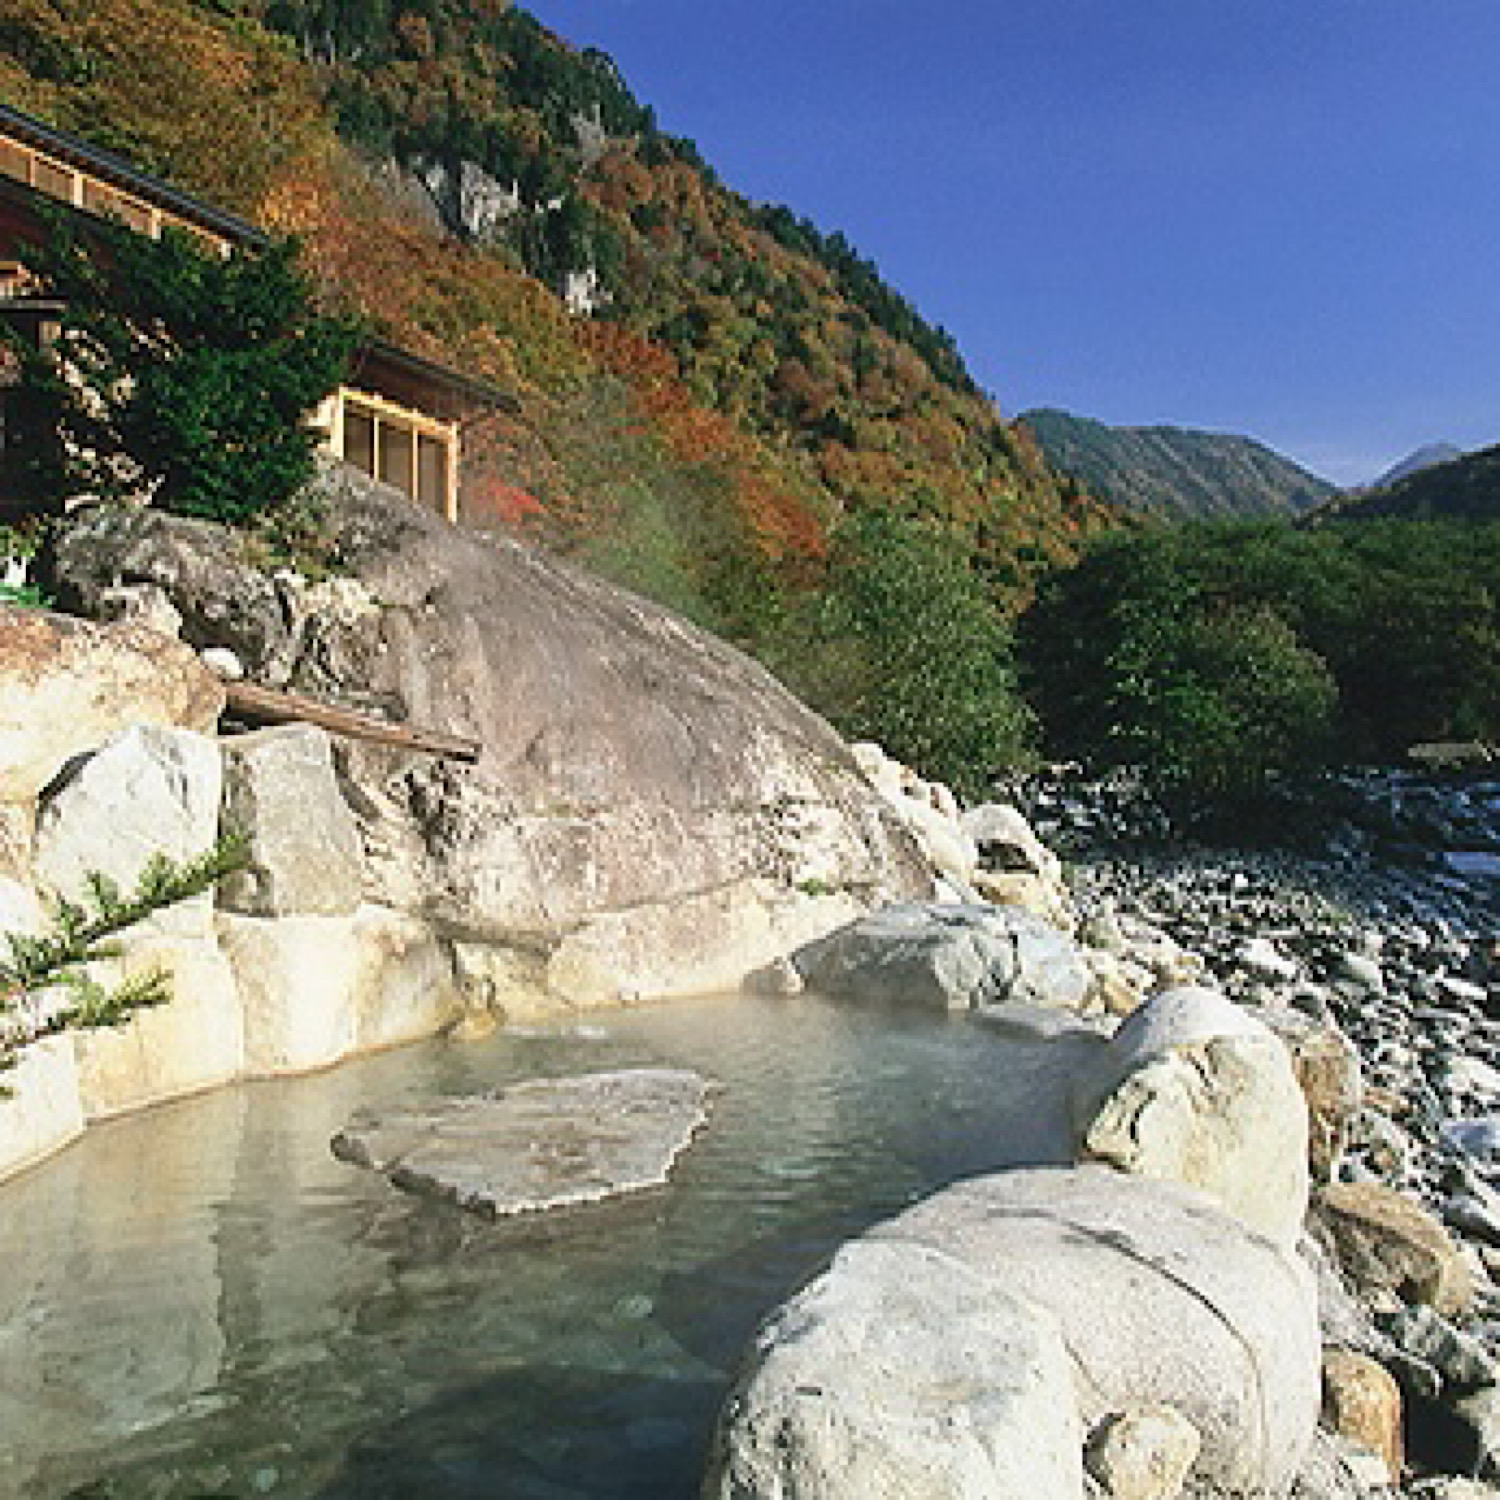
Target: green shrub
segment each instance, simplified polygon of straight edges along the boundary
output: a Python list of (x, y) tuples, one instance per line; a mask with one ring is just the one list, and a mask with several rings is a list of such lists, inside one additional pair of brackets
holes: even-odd
[(948, 534), (887, 510), (874, 508), (851, 515), (835, 536), (826, 585), (802, 660), (787, 673), (797, 688), (850, 738), (874, 738), (892, 755), (966, 795), (981, 794), (994, 772), (1028, 757), (1031, 719), (1015, 688), (1009, 628), (989, 602), (960, 544)]
[[(49, 930), (39, 936), (0, 932), (0, 1070), (13, 1069), (26, 1045), (64, 1030), (119, 1025), (137, 1010), (163, 1003), (170, 998), (166, 977), (154, 969), (109, 989), (91, 975), (89, 965), (118, 954), (109, 938), (160, 910), (210, 889), (226, 875), (243, 867), (249, 855), (246, 838), (228, 833), (198, 857), (178, 863), (158, 853), (140, 871), (135, 889), (127, 895), (103, 873), (90, 872), (83, 900), (57, 900)], [(44, 991), (62, 989), (68, 1000), (51, 1008), (38, 1003)]]
[(317, 438), (304, 424), (309, 411), (340, 382), (357, 335), (352, 323), (316, 312), (310, 285), (297, 268), (295, 246), (286, 240), (219, 256), (184, 232), (168, 229), (158, 241), (111, 222), (89, 227), (86, 239), (62, 213), (52, 213), (46, 241), (23, 255), (45, 293), (64, 305), (57, 338), (41, 350), (11, 339), (21, 362), (21, 395), (29, 430), (47, 438), (32, 445), (33, 484), (43, 496), (124, 499), (148, 493), (154, 504), (176, 513), (239, 524), (283, 502), (311, 477)]
[(1027, 695), (1040, 714), (1050, 752), (1104, 766), (1136, 765), (1162, 785), (1221, 800), (1242, 796), (1274, 773), (1326, 761), (1393, 760), (1419, 739), (1500, 735), (1500, 527), (1427, 522), (1349, 523), (1307, 531), (1276, 523), (1199, 523), (1101, 539), (1077, 566), (1049, 578), (1019, 625), (1020, 657)]
[(1147, 767), (1164, 789), (1211, 800), (1237, 799), (1256, 792), (1268, 774), (1317, 764), (1329, 743), (1338, 690), (1323, 660), (1300, 644), (1291, 630), (1269, 607), (1224, 610), (1186, 609), (1165, 618), (1144, 653), (1138, 639), (1123, 642), (1114, 662), (1117, 672), (1111, 703), (1113, 746), (1121, 762)]

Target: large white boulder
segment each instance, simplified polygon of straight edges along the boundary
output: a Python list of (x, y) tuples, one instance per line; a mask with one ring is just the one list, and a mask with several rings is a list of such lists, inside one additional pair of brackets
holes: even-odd
[[(72, 767), (68, 775), (50, 788), (39, 804), (33, 858), (34, 883), (46, 895), (77, 901), (85, 897), (90, 873), (106, 875), (128, 897), (152, 856), (163, 855), (179, 863), (210, 851), (217, 837), (222, 779), (220, 755), (214, 740), (184, 729), (132, 725)], [(205, 894), (156, 912), (148, 921), (153, 929), (185, 936), (208, 936), (212, 927), (212, 894)]]
[(29, 936), (38, 933), (43, 925), (43, 915), (40, 903), (35, 892), (28, 884), (0, 875), (0, 937), (9, 934)]
[(870, 1232), (871, 1240), (939, 1248), (999, 1287), (1049, 1310), (1057, 1318), (1074, 1364), (1081, 1415), (1088, 1430), (1111, 1414), (1162, 1403), (1175, 1409), (1197, 1429), (1202, 1443), (1190, 1483), (1212, 1494), (1268, 1496), (1284, 1493), (1310, 1440), (1319, 1409), (1321, 1348), (1314, 1279), (1300, 1258), (1247, 1229), (1194, 1190), (1087, 1166), (1006, 1173), (959, 1183)]
[(1003, 803), (986, 803), (964, 811), (961, 820), (964, 830), (976, 844), (980, 860), (985, 868), (993, 871), (1028, 872), (1049, 881), (1061, 883), (1062, 865), (1057, 855), (1043, 844), (1023, 814), (1014, 805)]
[(1143, 1177), (1183, 1183), (1203, 1191), (1252, 1228), (1290, 1249), (1301, 1232), (1308, 1204), (1308, 1109), (1285, 1046), (1260, 1020), (1216, 992), (1198, 986), (1159, 992), (1131, 1015), (1081, 1076), (1074, 1101), (1080, 1155)]
[(358, 953), (352, 916), (249, 917), (220, 912), (217, 919), (218, 938), (233, 968), (243, 1010), (245, 1071), (253, 1077), (302, 1072), (330, 1065), (354, 1053), (357, 1034)]
[(1079, 918), (1063, 877), (1062, 861), (1040, 841), (1023, 814), (1011, 804), (988, 803), (964, 811), (960, 826), (975, 845), (980, 863), (971, 880), (978, 894), (998, 905), (1016, 905), (1032, 912), (1069, 933), (1077, 930)]
[(704, 1493), (713, 1500), (862, 1500), (872, 1497), (1070, 1497), (1078, 1494), (1084, 1437), (1119, 1414), (1169, 1406), (1199, 1434), (1184, 1493), (1261, 1500), (1287, 1495), (1314, 1434), (1320, 1403), (1321, 1352), (1314, 1280), (1302, 1261), (1222, 1212), (1203, 1195), (1175, 1184), (1130, 1178), (1102, 1167), (1017, 1171), (961, 1182), (869, 1232), (764, 1327), (725, 1407)]
[(449, 945), (439, 940), (428, 923), (409, 914), (368, 903), (360, 906), (353, 916), (353, 942), (356, 954), (355, 987), (353, 1000), (355, 1045), (359, 1052), (374, 1050), (431, 1037), (453, 1021), (462, 1007)]
[[(727, 984), (786, 951), (777, 921), (758, 923), (763, 946), (739, 952), (734, 972), (713, 971), (724, 951), (721, 892), (758, 906), (762, 881), (820, 900), (833, 894), (861, 904), (929, 895), (933, 882), (910, 834), (860, 773), (836, 733), (747, 657), (662, 610), (522, 543), (457, 529), (354, 470), (327, 465), (310, 493), (324, 503), (349, 577), (337, 586), (300, 590), (258, 571), (234, 531), (147, 510), (86, 509), (71, 517), (56, 545), (58, 582), (92, 610), (128, 561), (129, 576), (164, 588), (193, 642), (233, 648), (250, 679), (478, 742), (473, 765), (350, 739), (340, 745), (339, 784), (349, 788), (365, 852), (364, 899), (428, 919), (445, 939), (507, 947), (523, 959), (559, 956), (556, 975), (586, 994), (659, 993), (691, 981)], [(645, 932), (662, 930), (664, 912), (691, 905), (705, 920), (674, 924), (671, 972)], [(651, 970), (608, 957), (651, 952)], [(760, 912), (750, 910), (734, 931), (754, 936)]]
[(61, 615), (0, 605), (0, 802), (25, 802), (34, 798), (74, 756), (94, 749), (132, 723), (171, 726), (212, 733), (225, 702), (223, 688), (185, 644), (136, 625), (103, 626)]
[(849, 747), (858, 765), (914, 839), (936, 876), (955, 891), (970, 893), (980, 860), (979, 848), (963, 824), (955, 796), (943, 783), (929, 782), (886, 754), (882, 748), (872, 742), (859, 742)]
[(170, 998), (166, 1003), (138, 1011), (121, 1026), (83, 1030), (74, 1036), (79, 1086), (85, 1113), (91, 1121), (231, 1081), (240, 1075), (243, 1062), (243, 1030), (238, 993), (230, 965), (212, 937), (194, 938), (148, 931), (123, 943), (121, 957), (99, 966), (100, 977), (108, 983), (154, 971), (163, 977)]
[(916, 1245), (856, 1241), (839, 1252), (829, 1270), (774, 1315), (758, 1334), (746, 1369), (726, 1404), (710, 1460), (704, 1500), (1012, 1500), (1082, 1500), (1082, 1437), (1069, 1356), (1054, 1317), (937, 1249)]
[(81, 1134), (85, 1125), (72, 1036), (62, 1035), (41, 1040), (24, 1050), (15, 1067), (0, 1077), (11, 1096), (0, 1099), (0, 1180), (40, 1161)]
[(1055, 1008), (1076, 1008), (1085, 1003), (1092, 979), (1081, 953), (1071, 939), (1034, 915), (1016, 908), (909, 903), (885, 907), (795, 951), (792, 962), (808, 986), (828, 996), (863, 1003), (942, 1011), (974, 1009), (1007, 1002)]
[(22, 803), (0, 802), (0, 879), (29, 884), (35, 815), (35, 805), (30, 801)]
[(295, 1073), (327, 1066), (356, 1053), (432, 1035), (460, 1012), (460, 999), (449, 956), (428, 925), (411, 916), (367, 904), (350, 915), (262, 918), (219, 912), (217, 919), (218, 938), (232, 966), (243, 1012), (244, 1070), (250, 1077)]
[(361, 904), (363, 886), (363, 852), (354, 816), (338, 789), (327, 732), (298, 723), (233, 737), (224, 742), (223, 826), (245, 835), (250, 845), (247, 867), (224, 880), (219, 891), (218, 906), (253, 916), (349, 914)]

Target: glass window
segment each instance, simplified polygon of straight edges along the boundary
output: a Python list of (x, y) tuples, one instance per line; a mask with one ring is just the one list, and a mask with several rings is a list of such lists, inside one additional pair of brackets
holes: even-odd
[(343, 419), (343, 456), (348, 463), (370, 475), (375, 475), (375, 422), (373, 414), (352, 404), (346, 404)]
[(381, 424), (379, 448), (379, 477), (387, 483), (399, 488), (411, 497), (413, 490), (412, 470), (413, 434), (410, 429), (385, 422)]
[(418, 500), (443, 514), (447, 510), (447, 445), (432, 437), (423, 434), (419, 439), (418, 458)]

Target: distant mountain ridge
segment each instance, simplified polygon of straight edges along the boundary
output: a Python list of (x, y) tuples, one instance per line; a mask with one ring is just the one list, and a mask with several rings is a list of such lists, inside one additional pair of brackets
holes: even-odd
[(1376, 489), (1387, 487), (1421, 470), (1447, 463), (1464, 456), (1464, 450), (1449, 442), (1434, 442), (1420, 447), (1382, 473), (1369, 487)]
[(1444, 462), (1433, 463), (1410, 472), (1390, 483), (1353, 496), (1332, 509), (1341, 520), (1392, 517), (1404, 519), (1441, 519), (1483, 522), (1500, 520), (1500, 444)]
[(1168, 426), (1116, 427), (1056, 409), (1042, 408), (1021, 413), (1020, 421), (1030, 430), (1051, 465), (1079, 481), (1089, 492), (1135, 511), (1176, 518), (1295, 515), (1328, 499), (1338, 488), (1251, 438)]

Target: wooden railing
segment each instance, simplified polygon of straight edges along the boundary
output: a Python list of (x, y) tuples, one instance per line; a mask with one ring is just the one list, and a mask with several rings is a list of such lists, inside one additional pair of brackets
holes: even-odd
[(146, 200), (28, 143), (6, 136), (0, 136), (0, 174), (22, 183), (50, 197), (100, 217), (114, 219), (139, 232), (159, 239), (163, 229), (170, 225), (192, 235), (219, 254), (228, 254), (230, 246), (224, 238), (166, 211)]

